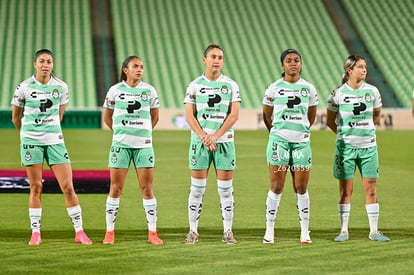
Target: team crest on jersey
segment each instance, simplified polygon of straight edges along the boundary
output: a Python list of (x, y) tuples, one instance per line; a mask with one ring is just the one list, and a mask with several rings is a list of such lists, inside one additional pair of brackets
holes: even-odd
[(111, 158), (111, 162), (114, 163), (118, 162), (117, 161), (117, 157), (116, 154), (113, 154)]
[(197, 164), (197, 161), (194, 155), (191, 159), (191, 165), (194, 166)]
[(32, 160), (32, 157), (30, 152), (28, 150), (25, 154), (25, 160), (28, 161)]
[(52, 92), (52, 97), (56, 99), (57, 98), (59, 98), (59, 90), (58, 89), (54, 89)]
[(306, 88), (302, 88), (300, 92), (301, 96), (305, 97), (309, 95), (309, 93), (307, 89)]
[(223, 85), (221, 88), (221, 93), (225, 94), (229, 93), (228, 88), (226, 85)]
[(146, 101), (148, 100), (148, 96), (147, 91), (146, 93), (145, 91), (141, 93), (141, 100)]
[(366, 93), (364, 97), (364, 98), (366, 102), (370, 102), (372, 99), (371, 95), (368, 93)]

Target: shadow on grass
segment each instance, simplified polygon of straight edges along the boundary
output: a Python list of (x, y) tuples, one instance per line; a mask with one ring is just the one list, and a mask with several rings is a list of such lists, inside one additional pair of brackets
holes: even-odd
[[(264, 234), (264, 228), (235, 228), (233, 232), (236, 239), (240, 242), (261, 242)], [(30, 230), (0, 229), (1, 243), (27, 242), (30, 238)], [(140, 241), (147, 241), (147, 229), (131, 230), (120, 229), (116, 231), (116, 238), (117, 242)], [(188, 232), (188, 228), (159, 228), (158, 232), (160, 237), (167, 242), (182, 242)], [(42, 239), (52, 241), (73, 241), (75, 233), (70, 230), (42, 230)], [(414, 239), (414, 230), (408, 228), (386, 228), (383, 233), (393, 240)], [(200, 239), (203, 243), (216, 242), (220, 240), (223, 232), (221, 228), (204, 228), (199, 228)], [(275, 228), (275, 236), (277, 240), (296, 241), (300, 235), (300, 228)], [(316, 230), (311, 231), (311, 235), (313, 242), (324, 241), (332, 241), (338, 233), (338, 229)], [(350, 240), (367, 240), (369, 228), (350, 228), (349, 232), (350, 236)], [(85, 229), (85, 231), (95, 244), (101, 242), (105, 234), (105, 230), (91, 229)]]

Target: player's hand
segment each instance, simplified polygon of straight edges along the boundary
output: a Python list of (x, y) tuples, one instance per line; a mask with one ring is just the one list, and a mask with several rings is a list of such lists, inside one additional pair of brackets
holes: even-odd
[(201, 140), (204, 146), (210, 151), (216, 152), (217, 151), (216, 140), (216, 136), (207, 134), (201, 138)]

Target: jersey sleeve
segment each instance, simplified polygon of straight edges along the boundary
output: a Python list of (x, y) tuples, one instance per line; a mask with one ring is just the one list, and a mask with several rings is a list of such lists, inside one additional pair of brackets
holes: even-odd
[(375, 86), (374, 91), (374, 103), (373, 107), (374, 109), (381, 108), (382, 106), (382, 99), (379, 91)]
[(310, 90), (309, 107), (316, 106), (319, 104), (318, 94), (317, 93), (316, 88), (312, 85), (311, 84)]
[(64, 105), (68, 103), (69, 101), (69, 92), (68, 85), (65, 83), (63, 83), (62, 86), (62, 95), (60, 103), (60, 105)]
[(16, 88), (13, 97), (11, 101), (11, 104), (21, 108), (24, 108), (25, 101), (25, 97), (24, 92), (25, 85), (22, 83), (23, 84), (19, 84)]
[(231, 102), (241, 102), (240, 89), (237, 83), (235, 82), (233, 82), (232, 85), (232, 98)]
[(330, 95), (327, 100), (327, 109), (330, 111), (334, 112), (338, 112), (339, 108), (338, 108), (339, 106), (337, 96), (337, 90), (334, 90)]
[(261, 104), (273, 107), (274, 105), (273, 100), (274, 102), (273, 90), (271, 86), (270, 86), (265, 90), (265, 94), (264, 97)]
[(115, 91), (114, 87), (111, 87), (107, 93), (103, 106), (105, 108), (113, 110), (115, 106)]
[(156, 109), (160, 107), (159, 98), (156, 90), (153, 86), (151, 89), (151, 104), (150, 109)]
[(186, 90), (186, 94), (184, 99), (184, 103), (187, 104), (187, 103), (192, 104), (196, 104), (195, 97), (196, 99), (195, 93), (194, 84), (190, 83), (187, 88)]

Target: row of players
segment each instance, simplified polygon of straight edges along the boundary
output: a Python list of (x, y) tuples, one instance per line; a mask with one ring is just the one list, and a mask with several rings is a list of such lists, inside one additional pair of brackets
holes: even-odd
[[(233, 173), (236, 166), (236, 157), (233, 126), (238, 119), (241, 99), (238, 83), (221, 73), (224, 62), (224, 50), (218, 45), (211, 44), (205, 50), (202, 60), (205, 66), (205, 72), (189, 84), (184, 98), (186, 119), (192, 133), (188, 156), (191, 173), (191, 183), (188, 204), (189, 231), (183, 243), (193, 244), (199, 241), (198, 227), (207, 180), (208, 170), (212, 162), (216, 171), (218, 189), (224, 227), (222, 241), (228, 244), (236, 244), (232, 229), (234, 204), (233, 189)], [(76, 232), (75, 243), (93, 244), (83, 229), (81, 208), (73, 187), (71, 163), (65, 146), (60, 124), (69, 98), (67, 85), (53, 75), (54, 58), (51, 50), (43, 49), (36, 52), (34, 59), (35, 74), (21, 83), (16, 89), (12, 102), (12, 120), (21, 137), (21, 160), (26, 169), (30, 185), (29, 212), (32, 235), (28, 245), (37, 245), (41, 243), (40, 224), (42, 213), (41, 197), (42, 187), (42, 167), (45, 159), (56, 177), (64, 196), (68, 214), (72, 221)], [(266, 229), (262, 243), (274, 244), (274, 227), (287, 173), (291, 173), (301, 228), (300, 243), (311, 244), (309, 228), (310, 201), (307, 187), (312, 161), (310, 142), (310, 128), (315, 119), (318, 102), (317, 92), (313, 84), (301, 78), (302, 56), (296, 49), (288, 49), (279, 56), (283, 75), (267, 88), (262, 102), (264, 122), (269, 132), (269, 138), (266, 153), (270, 178), (270, 187), (266, 201)], [(163, 244), (157, 233), (157, 201), (152, 190), (155, 158), (152, 142), (152, 129), (156, 126), (159, 116), (159, 101), (156, 88), (142, 81), (144, 62), (137, 56), (129, 56), (122, 64), (120, 82), (110, 88), (105, 99), (103, 115), (105, 124), (114, 132), (108, 160), (110, 169), (110, 190), (106, 202), (106, 231), (103, 244), (115, 244), (115, 223), (122, 192), (129, 166), (132, 160), (136, 170), (148, 226), (148, 242), (156, 245)], [(354, 174), (357, 166), (361, 173), (370, 228), (369, 239), (376, 241), (390, 241), (378, 229), (379, 206), (376, 194), (376, 180), (378, 176), (378, 156), (375, 132), (375, 126), (379, 121), (382, 104), (380, 93), (376, 87), (365, 82), (367, 71), (365, 57), (351, 55), (345, 60), (342, 85), (334, 90), (328, 99), (327, 124), (337, 137), (334, 167), (334, 176), (339, 180), (340, 194), (338, 207), (341, 229), (334, 241), (343, 242), (348, 240), (348, 222)]]

